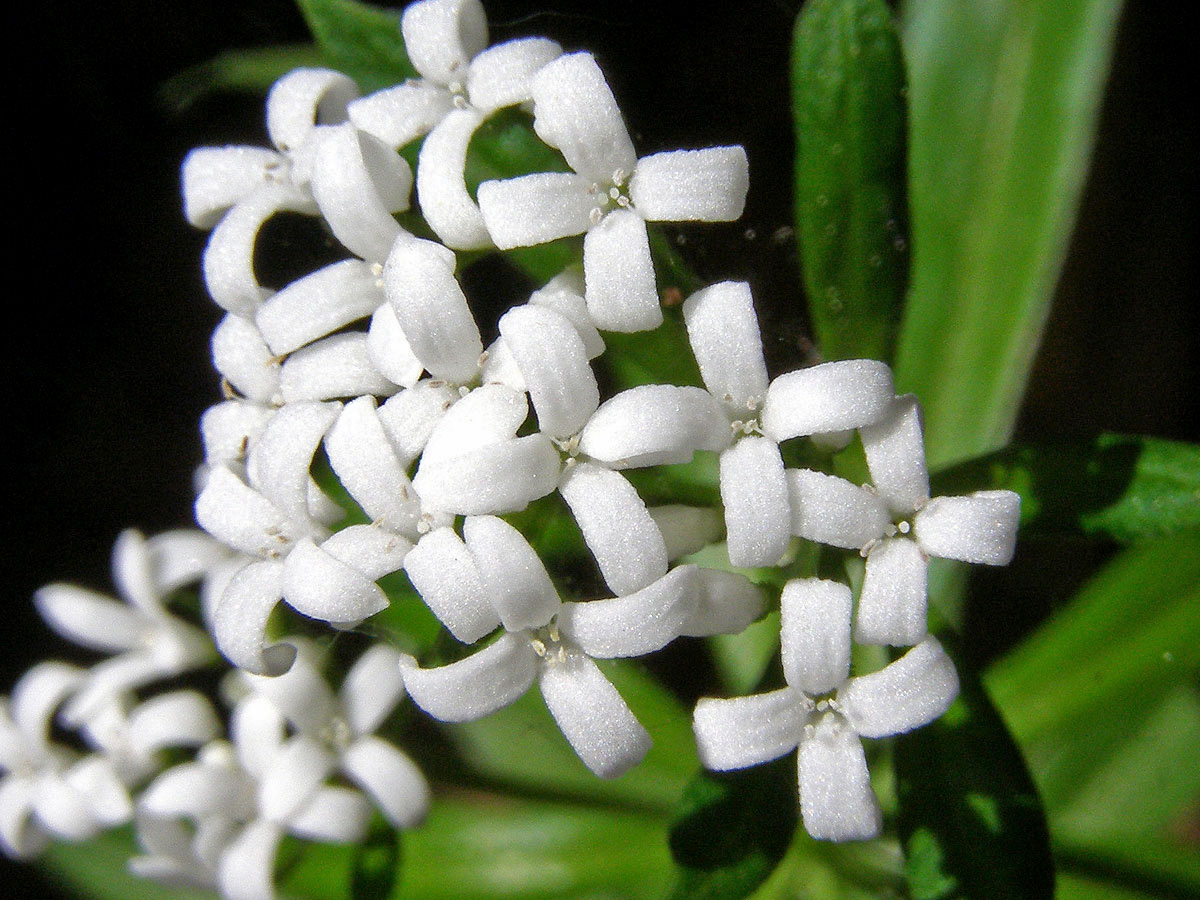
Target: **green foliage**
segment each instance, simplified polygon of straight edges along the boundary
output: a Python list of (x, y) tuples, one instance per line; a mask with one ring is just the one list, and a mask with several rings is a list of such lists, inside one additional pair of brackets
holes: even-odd
[(882, 0), (813, 0), (803, 6), (794, 31), (791, 67), (792, 108), (796, 142), (794, 208), (803, 274), (815, 336), (825, 359), (860, 357), (890, 360), (908, 281), (906, 182), (906, 88), (899, 39), (890, 10)]
[(319, 47), (326, 64), (352, 77), (364, 91), (368, 92), (399, 83), (417, 74), (409, 59), (400, 33), (398, 12), (350, 0), (295, 0)]
[(1120, 0), (1066, 0), (1050, 3), (1003, 0), (964, 3), (957, 0), (911, 0), (905, 5), (904, 38), (910, 89), (910, 205), (913, 251), (911, 292), (905, 310), (896, 357), (897, 389), (918, 394), (924, 404), (928, 458), (934, 468), (998, 449), (1008, 441), (1041, 334), (1073, 221), (1093, 140), (1100, 97), (1106, 75)]
[(1090, 442), (1054, 445), (1016, 445), (938, 473), (934, 479), (935, 493), (953, 493), (987, 487), (1014, 490), (1022, 496), (1021, 536), (1025, 537), (1049, 533), (1079, 533), (1103, 535), (1124, 543), (1173, 535), (1200, 527), (1200, 446), (1151, 437), (1102, 434)]

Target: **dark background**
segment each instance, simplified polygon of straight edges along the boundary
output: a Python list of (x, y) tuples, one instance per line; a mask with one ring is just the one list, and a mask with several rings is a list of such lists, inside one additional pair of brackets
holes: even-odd
[[(206, 235), (183, 222), (177, 168), (187, 149), (200, 144), (267, 144), (260, 97), (224, 96), (169, 113), (156, 97), (165, 78), (224, 49), (303, 41), (304, 23), (287, 0), (252, 0), (237, 4), (195, 0), (122, 0), (114, 4), (55, 2), (37, 5), (29, 32), (10, 30), (11, 47), (33, 53), (9, 85), (8, 187), (14, 215), (7, 316), (0, 359), (6, 408), (3, 450), (4, 516), (13, 545), (0, 556), (0, 588), (7, 603), (7, 652), (0, 656), (0, 693), (37, 659), (71, 652), (45, 630), (28, 600), (37, 586), (60, 578), (107, 590), (110, 547), (119, 530), (133, 525), (150, 533), (191, 523), (191, 473), (200, 459), (197, 417), (219, 397), (206, 346), (219, 314), (203, 290), (198, 264)], [(1135, 1), (1124, 14), (1092, 172), (1020, 432), (1040, 439), (1090, 434), (1103, 429), (1198, 439), (1193, 399), (1197, 389), (1196, 234), (1196, 128), (1187, 72), (1195, 68), (1181, 13)], [(754, 282), (769, 340), (793, 349), (805, 331), (792, 245), (771, 238), (789, 223), (790, 137), (785, 54), (796, 3), (754, 0), (702, 14), (687, 3), (487, 3), (494, 40), (539, 33), (597, 53), (641, 151), (744, 142), (751, 159), (751, 191), (745, 221), (687, 245), (693, 264), (706, 279), (745, 278)], [(1061, 599), (1087, 569), (1077, 568), (1047, 595), (1010, 597), (1023, 611), (1016, 620), (1030, 623)], [(1027, 591), (1019, 575), (990, 580), (993, 593)], [(46, 886), (17, 880), (11, 896), (41, 897)]]

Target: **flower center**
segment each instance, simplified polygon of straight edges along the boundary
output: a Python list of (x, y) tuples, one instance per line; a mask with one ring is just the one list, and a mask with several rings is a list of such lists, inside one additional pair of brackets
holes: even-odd
[(537, 655), (548, 663), (552, 664), (565, 663), (567, 656), (566, 648), (562, 640), (556, 621), (552, 619), (548, 624), (532, 631), (529, 639), (532, 647)]
[(348, 749), (353, 739), (353, 733), (347, 721), (339, 716), (335, 716), (322, 726), (317, 736), (321, 743), (334, 752), (340, 754)]
[[(762, 398), (750, 398), (742, 404), (735, 403), (734, 399), (730, 394), (726, 394), (721, 398), (731, 418), (730, 426), (735, 439), (745, 436), (754, 435), (763, 435), (759, 414), (762, 403)], [(750, 413), (746, 419), (736, 417), (745, 413)]]
[(597, 225), (609, 211), (617, 207), (629, 208), (633, 205), (628, 192), (627, 180), (629, 176), (621, 169), (617, 169), (613, 173), (609, 182), (599, 182), (592, 184), (587, 191), (593, 198), (595, 205), (590, 213), (590, 220), (593, 225)]

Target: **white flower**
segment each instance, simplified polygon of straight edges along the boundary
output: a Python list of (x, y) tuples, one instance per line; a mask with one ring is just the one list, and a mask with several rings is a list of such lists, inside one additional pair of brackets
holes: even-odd
[(49, 732), (56, 709), (83, 683), (83, 671), (63, 663), (45, 662), (30, 669), (14, 686), (11, 703), (0, 697), (0, 825), (0, 849), (12, 857), (30, 857), (40, 852), (52, 838), (80, 842), (107, 828), (127, 822), (133, 810), (126, 789), (109, 761), (98, 755), (84, 756), (50, 741)]
[(871, 787), (861, 737), (876, 738), (903, 733), (930, 722), (943, 713), (958, 693), (958, 680), (953, 665), (934, 637), (929, 637), (898, 660), (875, 673), (849, 678), (851, 647), (851, 590), (840, 583), (812, 579), (789, 581), (782, 595), (781, 643), (786, 688), (747, 697), (699, 700), (694, 715), (694, 730), (702, 763), (713, 770), (739, 769), (767, 762), (798, 748), (799, 794), (805, 830), (818, 839), (853, 840), (875, 837), (880, 829), (880, 810)]
[(535, 130), (542, 139), (562, 152), (573, 173), (540, 173), (507, 180), (483, 182), (478, 191), (479, 207), (491, 238), (501, 250), (537, 244), (584, 232), (584, 269), (588, 310), (598, 328), (620, 331), (640, 331), (662, 323), (645, 221), (733, 221), (742, 214), (748, 183), (748, 165), (744, 150), (739, 146), (659, 153), (638, 160), (613, 95), (593, 57), (585, 52), (562, 56), (540, 69), (533, 79), (531, 91), (535, 106)]
[[(406, 563), (407, 573), (429, 606), (460, 640), (475, 641), (501, 624), (505, 632), (494, 643), (458, 662), (435, 669), (421, 669), (412, 657), (401, 658), (405, 684), (416, 704), (439, 720), (457, 722), (477, 719), (512, 703), (537, 681), (546, 703), (567, 740), (588, 768), (601, 777), (617, 777), (639, 762), (651, 744), (649, 736), (593, 660), (644, 655), (659, 649), (683, 633), (713, 633), (705, 628), (731, 624), (727, 613), (735, 609), (738, 629), (759, 614), (762, 600), (751, 585), (715, 582), (713, 588), (703, 587), (704, 577), (694, 565), (676, 568), (642, 589), (612, 599), (562, 603), (536, 553), (516, 530), (496, 517), (469, 517), (464, 526), (465, 544), (449, 528), (432, 532), (414, 549)], [(699, 610), (703, 593), (712, 609)]]
[(839, 547), (858, 549), (867, 559), (855, 625), (855, 638), (859, 643), (913, 645), (926, 633), (927, 559), (937, 557), (993, 565), (1007, 565), (1014, 552), (1021, 498), (1012, 491), (980, 491), (966, 496), (930, 498), (919, 405), (912, 395), (896, 398), (885, 419), (860, 431), (873, 487), (860, 487), (842, 479), (809, 470), (789, 470), (787, 476), (792, 505), (792, 532), (804, 538)]
[(51, 584), (37, 591), (33, 600), (41, 615), (56, 632), (83, 647), (115, 655), (93, 667), (64, 711), (64, 720), (76, 725), (122, 693), (213, 662), (212, 641), (203, 630), (171, 614), (164, 605), (171, 594), (184, 585), (198, 581), (230, 554), (214, 540), (197, 531), (168, 532), (148, 539), (130, 529), (119, 536), (113, 550), (113, 578), (121, 601), (73, 585)]
[(848, 360), (825, 363), (781, 375), (769, 383), (751, 292), (748, 283), (723, 282), (698, 291), (685, 301), (683, 310), (690, 342), (707, 389), (728, 419), (727, 445), (720, 449), (720, 490), (725, 510), (730, 561), (737, 566), (767, 566), (777, 564), (789, 541), (790, 507), (779, 442), (795, 437), (829, 433), (865, 426), (887, 413), (893, 394), (891, 372), (885, 364), (870, 360)]

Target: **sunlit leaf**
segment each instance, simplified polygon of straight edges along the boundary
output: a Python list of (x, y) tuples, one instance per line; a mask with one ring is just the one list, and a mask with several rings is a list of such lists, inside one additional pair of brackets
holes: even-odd
[(401, 82), (417, 74), (409, 59), (400, 33), (398, 12), (350, 0), (295, 0), (328, 65), (352, 77), (364, 91), (372, 91)]
[(803, 273), (812, 323), (823, 357), (830, 359), (861, 357), (889, 360), (908, 281), (905, 75), (898, 34), (889, 7), (881, 0), (814, 0), (802, 6), (793, 37), (791, 68), (792, 111), (796, 142), (794, 207)]
[(1008, 441), (1042, 331), (1076, 211), (1094, 137), (1100, 98), (1107, 73), (1120, 0), (1066, 0), (1036, 4), (1023, 0), (911, 0), (905, 6), (903, 33), (910, 89), (910, 206), (913, 250), (911, 290), (897, 348), (896, 371), (898, 390), (916, 392), (925, 406), (927, 453), (935, 468), (1000, 448)]

